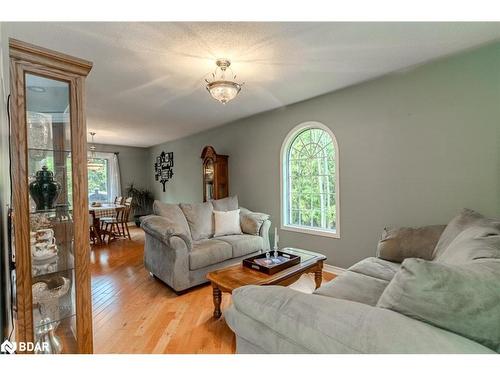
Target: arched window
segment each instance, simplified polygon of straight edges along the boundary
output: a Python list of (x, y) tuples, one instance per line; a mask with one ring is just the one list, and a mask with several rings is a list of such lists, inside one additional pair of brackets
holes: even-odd
[(319, 122), (306, 122), (293, 129), (286, 138), (282, 146), (281, 155), (282, 174), (281, 179), (282, 229), (334, 237), (339, 237), (339, 213), (338, 146), (334, 135), (329, 128)]

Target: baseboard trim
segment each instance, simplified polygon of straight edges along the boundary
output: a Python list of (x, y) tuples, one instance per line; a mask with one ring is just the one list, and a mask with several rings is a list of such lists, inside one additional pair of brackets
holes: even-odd
[(331, 273), (337, 275), (339, 275), (346, 271), (346, 269), (332, 265), (324, 264), (323, 266), (323, 270), (326, 272)]

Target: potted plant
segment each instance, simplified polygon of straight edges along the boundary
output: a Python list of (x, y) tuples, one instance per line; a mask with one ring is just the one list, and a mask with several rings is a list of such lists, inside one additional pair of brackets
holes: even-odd
[(152, 213), (152, 209), (154, 200), (153, 193), (147, 189), (136, 188), (133, 183), (126, 189), (127, 195), (133, 198), (131, 206), (133, 210), (134, 214), (134, 219), (136, 226), (140, 227), (140, 217), (148, 215)]

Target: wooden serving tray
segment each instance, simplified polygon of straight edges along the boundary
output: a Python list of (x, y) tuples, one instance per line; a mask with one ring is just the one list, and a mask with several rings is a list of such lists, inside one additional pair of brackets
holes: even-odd
[[(262, 262), (266, 260), (266, 255), (265, 253), (254, 256), (243, 260), (243, 266), (261, 272), (271, 275), (281, 271), (292, 266), (299, 264), (301, 260), (300, 256), (295, 255), (280, 251), (278, 251), (278, 259), (283, 260), (279, 263), (275, 263), (267, 265)], [(270, 251), (271, 257), (271, 261), (273, 258), (273, 251)]]

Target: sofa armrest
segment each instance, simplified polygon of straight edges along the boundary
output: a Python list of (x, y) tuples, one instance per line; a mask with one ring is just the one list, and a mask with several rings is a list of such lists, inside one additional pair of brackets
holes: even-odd
[(192, 248), (192, 240), (182, 229), (177, 223), (171, 220), (167, 217), (155, 215), (148, 215), (148, 216), (141, 218), (141, 226), (146, 233), (156, 238), (166, 244), (168, 247), (173, 248), (173, 241), (171, 241), (173, 237), (177, 237), (183, 240), (189, 252)]
[(253, 212), (243, 207), (240, 207), (240, 221), (242, 232), (248, 234), (255, 235), (259, 236), (263, 238), (263, 250), (266, 251), (270, 249), (269, 236), (269, 230), (271, 223), (269, 214), (262, 213), (258, 212)]
[[(277, 286), (246, 286), (233, 291), (232, 299), (233, 304), (225, 313), (225, 320), (236, 335), (270, 353), (280, 353), (280, 348), (289, 347), (302, 348), (301, 352), (324, 353), (494, 353), (490, 349), (456, 334), (438, 328), (387, 309), (379, 308), (351, 301), (295, 291), (289, 288)], [(267, 339), (262, 337), (263, 333), (267, 335)]]

